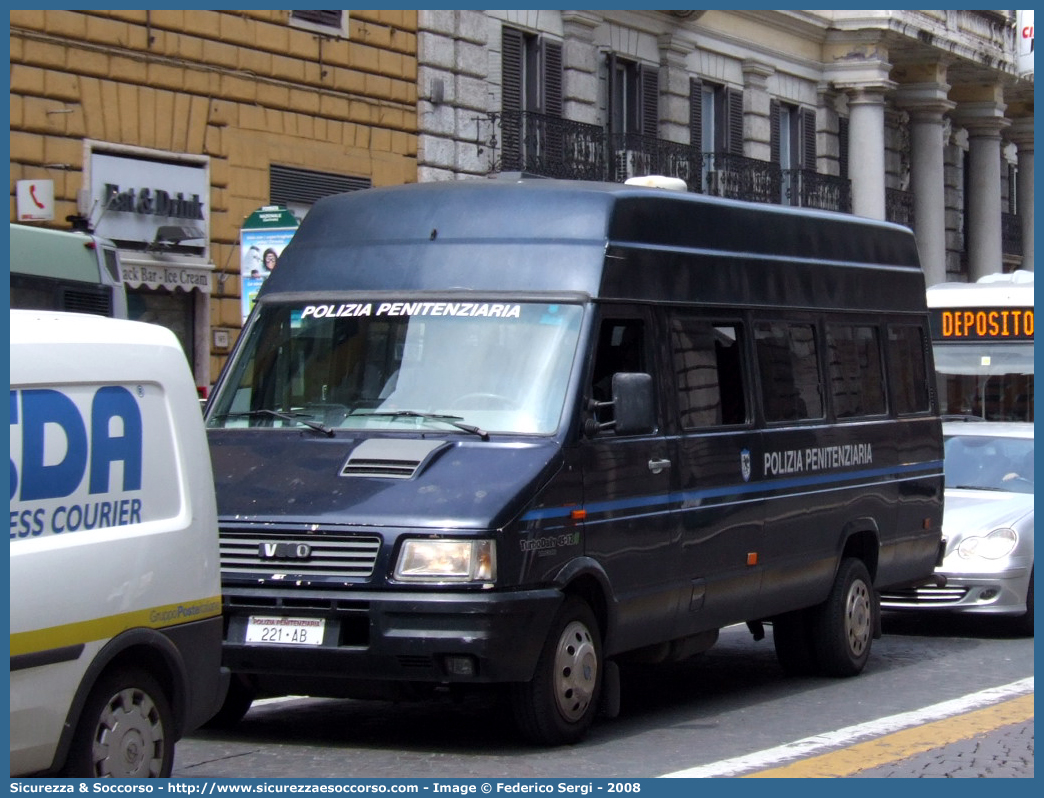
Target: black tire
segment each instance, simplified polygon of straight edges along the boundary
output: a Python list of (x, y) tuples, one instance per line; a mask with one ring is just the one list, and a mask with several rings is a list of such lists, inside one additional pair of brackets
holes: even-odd
[(534, 677), (530, 682), (513, 686), (511, 693), (513, 712), (518, 729), (531, 742), (547, 745), (572, 744), (583, 738), (599, 710), (604, 666), (600, 633), (595, 616), (587, 604), (577, 598), (567, 597), (556, 615), (538, 660)]
[(813, 642), (820, 673), (827, 676), (854, 676), (862, 671), (869, 657), (873, 637), (877, 598), (867, 569), (861, 559), (847, 558), (841, 562), (830, 594), (825, 602), (815, 610), (813, 625)]
[(168, 700), (155, 678), (139, 668), (122, 668), (104, 674), (91, 691), (78, 722), (62, 776), (78, 778), (112, 777), (117, 778), (168, 778), (172, 770), (175, 744), (173, 714)]
[(221, 706), (215, 715), (202, 725), (202, 729), (223, 730), (229, 730), (236, 726), (249, 710), (256, 695), (255, 691), (238, 674), (232, 674), (225, 697)]
[(1034, 637), (1034, 610), (1033, 606), (1034, 598), (1034, 571), (1031, 566), (1031, 572), (1026, 599), (1027, 608), (1025, 613), (1014, 618), (1013, 622), (1014, 630), (1018, 635)]
[(818, 664), (813, 639), (812, 618), (809, 610), (798, 610), (778, 616), (772, 619), (773, 642), (778, 662), (786, 673), (793, 676), (806, 676), (818, 673)]

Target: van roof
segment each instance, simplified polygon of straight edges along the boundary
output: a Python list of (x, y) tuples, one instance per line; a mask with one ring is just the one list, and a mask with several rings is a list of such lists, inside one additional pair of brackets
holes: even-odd
[[(520, 178), (516, 179), (450, 181), (363, 190), (324, 198), (312, 208), (262, 288), (258, 300), (296, 291), (487, 291), (576, 292), (607, 299), (716, 301), (741, 290), (752, 299), (818, 307), (865, 302), (869, 309), (896, 309), (903, 304), (901, 280), (919, 296), (908, 309), (923, 309), (924, 285), (913, 235), (908, 228), (849, 215), (727, 200), (688, 193), (610, 183)], [(792, 285), (786, 285), (778, 268), (785, 263)], [(721, 297), (713, 297), (714, 285), (720, 286)], [(882, 269), (893, 279), (881, 280)]]
[(96, 243), (93, 237), (84, 233), (10, 223), (10, 270), (15, 273), (49, 277), (61, 275), (63, 279), (93, 283), (101, 282), (100, 260), (95, 249)]
[(126, 346), (157, 347), (174, 347), (181, 351), (176, 337), (172, 331), (159, 325), (87, 314), (42, 310), (10, 309), (10, 346), (23, 345), (74, 343), (79, 344), (94, 344), (113, 343)]

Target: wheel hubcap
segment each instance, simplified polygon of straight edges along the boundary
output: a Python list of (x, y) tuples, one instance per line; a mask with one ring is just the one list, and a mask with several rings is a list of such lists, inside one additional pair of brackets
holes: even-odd
[(158, 777), (162, 763), (164, 731), (158, 710), (148, 695), (139, 689), (127, 688), (113, 696), (99, 721), (93, 748), (96, 775), (129, 778)]
[(555, 657), (555, 694), (557, 706), (560, 713), (567, 721), (574, 722), (582, 718), (592, 700), (598, 675), (597, 670), (598, 665), (596, 649), (590, 632), (584, 624), (575, 621), (567, 625), (559, 641)]
[(855, 657), (862, 656), (869, 643), (871, 632), (871, 601), (868, 587), (863, 581), (857, 580), (850, 586), (845, 609), (845, 630), (850, 650)]

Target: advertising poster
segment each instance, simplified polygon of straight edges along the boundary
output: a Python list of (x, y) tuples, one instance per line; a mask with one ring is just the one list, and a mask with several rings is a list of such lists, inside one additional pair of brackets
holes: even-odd
[(244, 323), (252, 308), (264, 280), (278, 267), (278, 261), (284, 249), (295, 233), (298, 223), (295, 217), (284, 206), (265, 206), (252, 213), (245, 222), (240, 234), (242, 299), (242, 316)]

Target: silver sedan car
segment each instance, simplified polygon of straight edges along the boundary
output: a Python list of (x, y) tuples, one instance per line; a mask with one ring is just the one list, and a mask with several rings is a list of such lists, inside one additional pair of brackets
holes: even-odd
[(945, 443), (945, 498), (943, 532), (946, 542), (945, 557), (929, 585), (882, 594), (881, 607), (887, 610), (930, 610), (1010, 616), (1016, 632), (1033, 636), (1034, 532), (1034, 477), (1033, 424), (1021, 422), (947, 422), (943, 424)]

